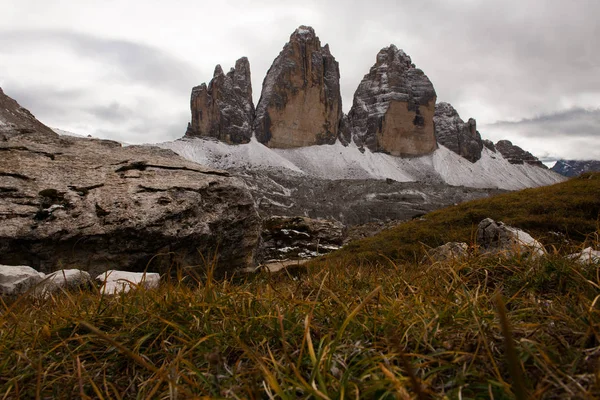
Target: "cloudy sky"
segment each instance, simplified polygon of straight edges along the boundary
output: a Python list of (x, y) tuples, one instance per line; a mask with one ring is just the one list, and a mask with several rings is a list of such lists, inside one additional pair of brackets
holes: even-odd
[(600, 0), (426, 0), (316, 1), (289, 2), (282, 0), (221, 1), (181, 0), (169, 2), (153, 0), (0, 0), (0, 87), (48, 125), (74, 132), (136, 143), (165, 141), (183, 136), (189, 116), (189, 96), (192, 87), (210, 79), (217, 63), (227, 71), (241, 55), (250, 58), (255, 102), (259, 99), (263, 76), (295, 28), (303, 24), (313, 26), (322, 43), (328, 43), (340, 66), (342, 93), (345, 112), (350, 108), (354, 91), (375, 60), (378, 50), (392, 43), (405, 50), (434, 83), (439, 100), (452, 103), (464, 119), (475, 117), (482, 136), (491, 140), (508, 139), (543, 158), (600, 158)]

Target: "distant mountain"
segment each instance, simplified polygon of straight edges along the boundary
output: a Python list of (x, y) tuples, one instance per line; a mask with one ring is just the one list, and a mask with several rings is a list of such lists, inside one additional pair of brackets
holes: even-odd
[(457, 111), (448, 103), (436, 103), (437, 97), (433, 84), (405, 52), (392, 44), (379, 51), (372, 66), (357, 87), (349, 114), (342, 113), (339, 66), (327, 44), (322, 45), (313, 28), (301, 25), (290, 37), (264, 78), (260, 99), (256, 107), (252, 103), (249, 59), (241, 57), (226, 75), (218, 64), (212, 80), (193, 88), (191, 96), (191, 121), (183, 139), (157, 145), (172, 150), (189, 160), (215, 168), (225, 169), (244, 180), (263, 216), (304, 216), (337, 220), (349, 225), (407, 219), (444, 206), (505, 191), (554, 184), (566, 178), (547, 169), (534, 155), (508, 141), (493, 142), (481, 138), (474, 118), (463, 121)]
[(567, 177), (572, 177), (577, 176), (585, 172), (600, 171), (600, 160), (560, 160), (550, 169), (553, 171)]

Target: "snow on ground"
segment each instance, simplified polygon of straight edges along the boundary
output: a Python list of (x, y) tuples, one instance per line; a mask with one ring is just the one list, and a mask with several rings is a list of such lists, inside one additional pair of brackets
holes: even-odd
[(87, 136), (80, 134), (75, 133), (61, 129), (57, 128), (50, 128), (57, 134), (63, 136), (70, 136), (83, 138), (87, 137)]
[(402, 182), (421, 181), (439, 181), (455, 186), (462, 186), (482, 188), (496, 188), (512, 190), (551, 184), (561, 182), (564, 178), (554, 172), (530, 165), (512, 165), (498, 153), (493, 152), (484, 147), (480, 161), (472, 163), (441, 145), (434, 153), (426, 156), (410, 158), (395, 157), (381, 153), (374, 153), (368, 150), (361, 152), (356, 145), (343, 146), (339, 141), (332, 145), (325, 145), (288, 149), (271, 149), (261, 144), (253, 138), (250, 143), (241, 145), (229, 145), (213, 139), (186, 138), (155, 145), (171, 149), (189, 160), (215, 168), (224, 169), (233, 169), (237, 168), (256, 169), (274, 168), (326, 179), (391, 179)]

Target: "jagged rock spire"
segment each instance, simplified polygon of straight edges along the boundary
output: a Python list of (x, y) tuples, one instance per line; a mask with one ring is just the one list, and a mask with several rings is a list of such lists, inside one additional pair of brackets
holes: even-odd
[(245, 56), (236, 61), (235, 66), (225, 75), (221, 66), (216, 65), (213, 77), (208, 86), (204, 83), (192, 89), (191, 102), (190, 106), (192, 115), (191, 121), (188, 125), (186, 136), (193, 137), (201, 137), (205, 136), (214, 137), (231, 144), (248, 143), (252, 135), (252, 127), (254, 116), (254, 108), (252, 96), (251, 76), (249, 62)]
[(397, 156), (418, 156), (433, 152), (437, 147), (434, 132), (433, 116), (435, 108), (436, 94), (432, 84), (426, 75), (413, 64), (410, 57), (393, 44), (377, 53), (376, 62), (360, 83), (354, 97), (353, 105), (348, 115), (353, 139), (360, 146), (366, 147), (373, 151), (381, 151)]
[(312, 27), (301, 26), (292, 33), (289, 41), (274, 61), (264, 80), (260, 100), (257, 106), (254, 128), (257, 139), (270, 147), (286, 148), (334, 143), (337, 137), (342, 113), (338, 63), (331, 54), (328, 45), (322, 46)]

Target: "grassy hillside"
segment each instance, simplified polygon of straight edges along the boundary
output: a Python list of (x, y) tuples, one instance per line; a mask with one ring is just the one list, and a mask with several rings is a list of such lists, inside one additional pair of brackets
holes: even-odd
[(589, 239), (591, 234), (597, 232), (600, 213), (600, 173), (589, 173), (565, 182), (545, 187), (524, 190), (468, 202), (429, 213), (423, 218), (404, 223), (392, 229), (387, 230), (376, 236), (351, 243), (343, 249), (317, 261), (318, 264), (349, 261), (353, 263), (360, 262), (415, 261), (421, 260), (427, 249), (452, 241), (474, 243), (477, 226), (481, 220), (488, 217), (522, 229), (531, 234), (549, 248), (555, 246), (568, 251)]
[(538, 259), (473, 256), (465, 260), (427, 265), (406, 261), (420, 257), (423, 243), (432, 247), (447, 240), (468, 240), (480, 219), (489, 216), (553, 239), (548, 230), (566, 233), (573, 240), (599, 246), (588, 237), (597, 229), (600, 175), (589, 175), (559, 185), (516, 193), (454, 207), (427, 215), (425, 221), (414, 221), (355, 244), (301, 270), (249, 276), (239, 281), (212, 281), (209, 272), (204, 279), (165, 283), (157, 290), (138, 289), (122, 296), (106, 297), (94, 290), (61, 293), (46, 299), (21, 298), (0, 300), (0, 398), (188, 399), (192, 398), (423, 399), (600, 398), (600, 278), (597, 266), (579, 264), (556, 253)]

